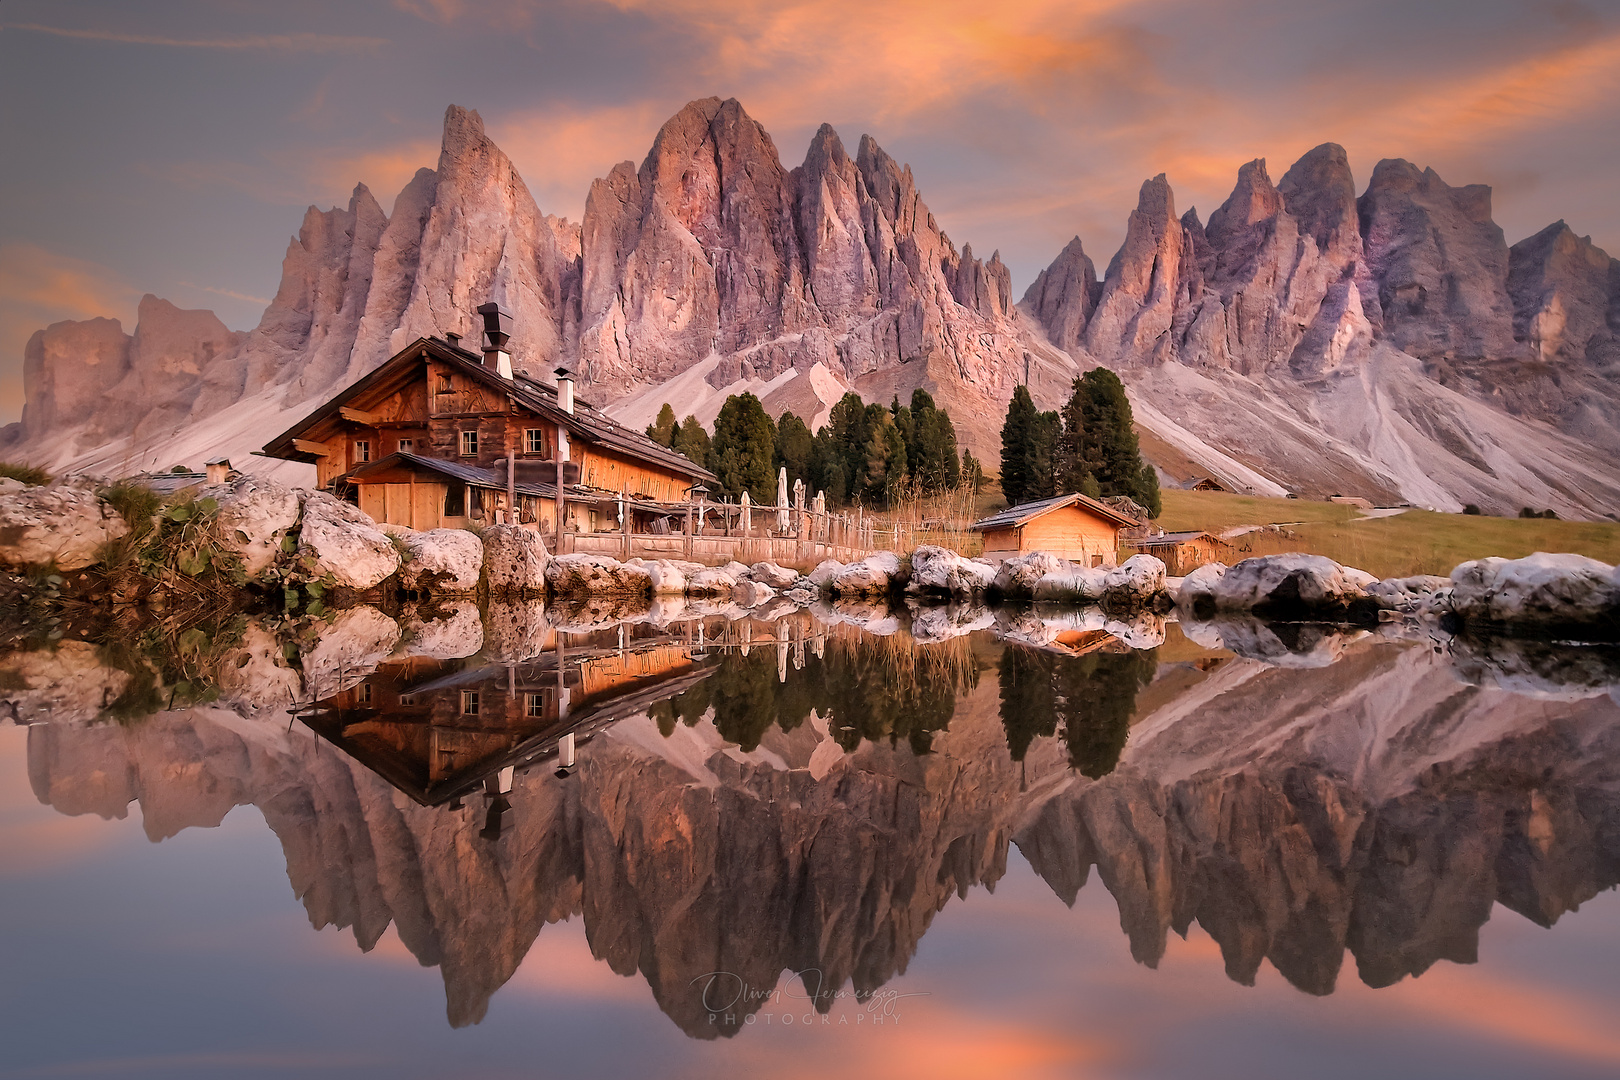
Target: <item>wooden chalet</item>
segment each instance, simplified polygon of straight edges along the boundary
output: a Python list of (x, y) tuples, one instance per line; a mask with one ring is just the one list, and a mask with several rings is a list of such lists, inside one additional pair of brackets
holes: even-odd
[(574, 398), (572, 375), (559, 367), (555, 386), (514, 371), (506, 349), (510, 318), (492, 303), (481, 307), (488, 343), (482, 355), (461, 348), (458, 339), (419, 338), (266, 445), (266, 456), (316, 464), (318, 486), (350, 499), (377, 521), (417, 529), (501, 523), (522, 524), (557, 537), (559, 514), (565, 533), (619, 530), (621, 512), (632, 527), (656, 531), (657, 522), (684, 514), (692, 485), (716, 480), (711, 472)]
[(582, 744), (605, 727), (686, 690), (711, 675), (715, 666), (694, 660), (690, 644), (669, 634), (648, 632), (616, 644), (611, 633), (547, 650), (519, 664), (478, 666), (465, 661), (437, 661), (418, 658), (386, 663), (362, 682), (300, 712), (299, 720), (422, 806), (454, 804), (481, 791), (494, 793), (497, 776), (507, 769), (522, 771), (555, 759), (561, 739), (569, 734)]
[(1152, 536), (1122, 539), (1122, 544), (1128, 548), (1159, 558), (1165, 565), (1167, 573), (1173, 576), (1183, 576), (1198, 567), (1221, 559), (1229, 548), (1227, 542), (1205, 531), (1184, 531), (1180, 532), (1165, 532)]
[(1116, 565), (1120, 530), (1138, 525), (1135, 517), (1081, 494), (1069, 494), (1045, 500), (1017, 505), (975, 523), (972, 528), (982, 534), (984, 546), (983, 558), (997, 562), (1037, 551), (1044, 551), (1083, 565), (1109, 567)]

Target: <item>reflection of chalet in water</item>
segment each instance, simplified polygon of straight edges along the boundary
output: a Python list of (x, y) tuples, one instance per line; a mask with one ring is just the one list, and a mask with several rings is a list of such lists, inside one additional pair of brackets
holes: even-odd
[(615, 721), (635, 714), (705, 678), (713, 670), (694, 660), (684, 639), (661, 635), (606, 642), (596, 637), (553, 649), (520, 664), (471, 666), (468, 661), (407, 660), (385, 664), (361, 683), (320, 702), (299, 715), (304, 723), (420, 804), (431, 806), (455, 802), (480, 790), (504, 794), (499, 776), (507, 769), (525, 770), (555, 757), (560, 740), (570, 734), (580, 743)]
[(683, 513), (692, 483), (715, 480), (714, 475), (683, 456), (615, 422), (574, 397), (572, 376), (560, 368), (554, 386), (516, 371), (506, 350), (511, 318), (492, 303), (479, 309), (486, 326), (483, 356), (460, 348), (458, 339), (419, 338), (265, 446), (267, 456), (316, 464), (318, 486), (349, 495), (377, 521), (419, 529), (508, 522), (508, 499), (515, 500), (517, 521), (554, 536), (559, 507), (568, 532), (617, 529), (620, 499), (627, 496), (640, 526)]

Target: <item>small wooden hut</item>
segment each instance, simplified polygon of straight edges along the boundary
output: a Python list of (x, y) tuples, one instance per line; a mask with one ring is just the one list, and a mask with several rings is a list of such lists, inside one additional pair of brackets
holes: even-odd
[(1071, 494), (1011, 507), (974, 524), (972, 528), (983, 536), (985, 559), (998, 562), (1036, 551), (1044, 551), (1084, 565), (1111, 567), (1116, 565), (1120, 530), (1138, 524), (1135, 518), (1081, 494)]

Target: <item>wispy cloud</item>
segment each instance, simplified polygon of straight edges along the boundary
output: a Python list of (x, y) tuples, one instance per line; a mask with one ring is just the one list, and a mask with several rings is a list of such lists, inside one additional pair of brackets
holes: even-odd
[(271, 302), (270, 298), (259, 297), (215, 286), (200, 285), (187, 281), (182, 281), (178, 283), (184, 287), (250, 303), (267, 305)]
[(90, 28), (72, 28), (33, 23), (0, 23), (0, 30), (29, 32), (74, 39), (116, 43), (206, 50), (323, 52), (377, 49), (388, 42), (384, 38), (303, 33), (234, 36), (207, 38), (183, 38)]

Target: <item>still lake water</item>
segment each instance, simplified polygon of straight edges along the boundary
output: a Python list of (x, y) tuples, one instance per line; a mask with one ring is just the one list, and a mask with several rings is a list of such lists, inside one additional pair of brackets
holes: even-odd
[(633, 615), (529, 608), (428, 619), (348, 611), (324, 634), (253, 625), (220, 669), (221, 700), (145, 714), (175, 688), (135, 694), (127, 656), (72, 642), (0, 658), (0, 693), (17, 722), (0, 725), (0, 1076), (237, 1077), (1003, 1076), (1058, 1077), (1613, 1077), (1620, 1058), (1620, 664), (1612, 648), (1441, 641), (1417, 629), (1343, 635), (1303, 626), (1110, 624), (1094, 611), (830, 608), (758, 618), (692, 608)]

